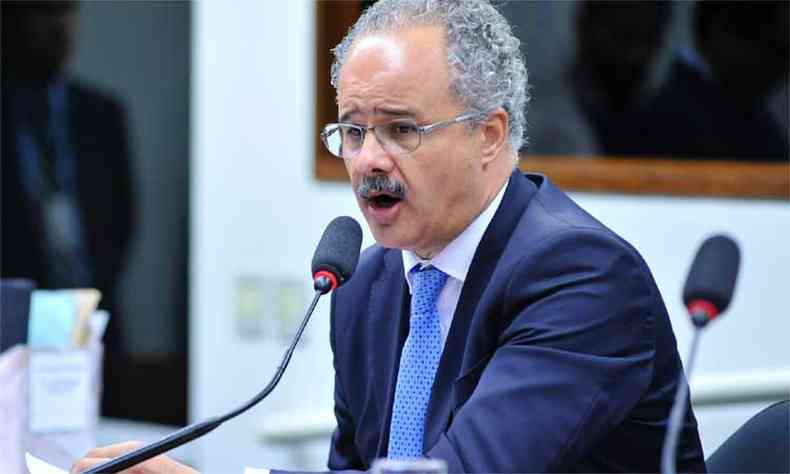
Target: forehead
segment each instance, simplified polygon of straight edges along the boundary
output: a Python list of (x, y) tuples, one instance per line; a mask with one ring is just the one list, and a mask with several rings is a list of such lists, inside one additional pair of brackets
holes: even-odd
[(443, 106), (450, 101), (449, 76), (443, 30), (437, 26), (422, 26), (393, 32), (369, 34), (356, 40), (349, 53), (340, 73), (338, 93), (338, 106), (341, 117), (352, 113), (372, 114), (403, 109), (416, 116)]

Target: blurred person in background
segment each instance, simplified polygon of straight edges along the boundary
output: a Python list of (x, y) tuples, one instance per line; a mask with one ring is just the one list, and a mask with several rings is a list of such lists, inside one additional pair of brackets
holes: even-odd
[(102, 307), (112, 313), (105, 337), (103, 415), (124, 415), (111, 377), (122, 369), (116, 289), (132, 237), (134, 211), (125, 111), (118, 100), (70, 77), (67, 68), (74, 47), (78, 5), (73, 1), (2, 1), (2, 26), (2, 278), (21, 277), (33, 280), (43, 289), (94, 287), (103, 292)]
[(665, 43), (672, 13), (672, 2), (627, 1), (616, 2), (584, 1), (579, 3), (576, 15), (576, 57), (570, 72), (570, 79), (578, 105), (589, 123), (598, 146), (597, 152), (603, 155), (618, 156), (649, 153), (650, 136), (660, 133), (655, 127), (655, 116), (652, 110), (653, 98), (659, 90), (661, 76), (656, 72), (660, 65), (660, 56)]
[(692, 43), (673, 52), (666, 49), (675, 7), (671, 2), (613, 2), (585, 1), (579, 3), (576, 18), (576, 57), (570, 78), (578, 104), (592, 129), (602, 155), (621, 157), (637, 156), (694, 159), (784, 161), (788, 160), (788, 17), (788, 1), (740, 2), (705, 1), (694, 4), (691, 22)]
[(761, 161), (788, 161), (788, 72), (790, 61), (789, 3), (785, 1), (737, 2), (704, 1), (696, 3), (693, 18), (693, 46), (681, 49), (674, 60), (667, 82), (654, 100), (653, 111), (659, 119), (654, 122), (663, 137), (645, 145), (661, 156), (698, 159), (731, 159)]

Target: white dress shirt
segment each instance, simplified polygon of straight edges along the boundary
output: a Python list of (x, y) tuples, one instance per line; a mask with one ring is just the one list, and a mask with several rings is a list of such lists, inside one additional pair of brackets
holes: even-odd
[(438, 297), (437, 306), (443, 346), (445, 344), (456, 308), (459, 300), (461, 291), (476, 251), (485, 232), (499, 207), (507, 187), (507, 181), (489, 205), (466, 229), (435, 256), (430, 260), (423, 260), (412, 251), (402, 250), (402, 256), (405, 275), (409, 292), (412, 293), (410, 270), (419, 265), (426, 266), (430, 265), (449, 275), (445, 284)]

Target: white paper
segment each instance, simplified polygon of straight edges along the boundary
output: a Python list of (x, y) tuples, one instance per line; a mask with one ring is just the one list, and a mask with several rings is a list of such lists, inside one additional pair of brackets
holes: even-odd
[(31, 474), (68, 474), (67, 471), (58, 468), (46, 462), (39, 459), (28, 453), (25, 453), (25, 457), (28, 470)]
[(0, 472), (5, 474), (24, 472), (24, 461), (21, 453), (23, 449), (23, 436), (26, 424), (26, 409), (25, 402), (26, 390), (27, 348), (21, 345), (17, 345), (0, 354)]
[(98, 310), (93, 312), (89, 319), (90, 331), (90, 340), (89, 345), (94, 345), (101, 344), (103, 336), (109, 320), (109, 313), (104, 310)]
[[(67, 474), (69, 473), (41, 460), (26, 452), (25, 454), (26, 463), (30, 474)], [(245, 467), (244, 474), (270, 474), (270, 469), (262, 469)]]
[(33, 351), (30, 356), (29, 375), (29, 427), (31, 432), (36, 433), (65, 432), (85, 429), (88, 425), (90, 418), (90, 365), (87, 351)]
[(257, 468), (245, 467), (244, 474), (269, 474), (271, 470), (267, 469), (261, 469)]

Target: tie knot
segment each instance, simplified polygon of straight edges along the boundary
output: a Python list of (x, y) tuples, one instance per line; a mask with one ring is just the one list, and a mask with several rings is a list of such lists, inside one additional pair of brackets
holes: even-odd
[(447, 279), (447, 275), (434, 267), (430, 266), (421, 269), (415, 268), (412, 272), (412, 287), (413, 291), (412, 300), (412, 314), (423, 314), (435, 311), (437, 298)]

